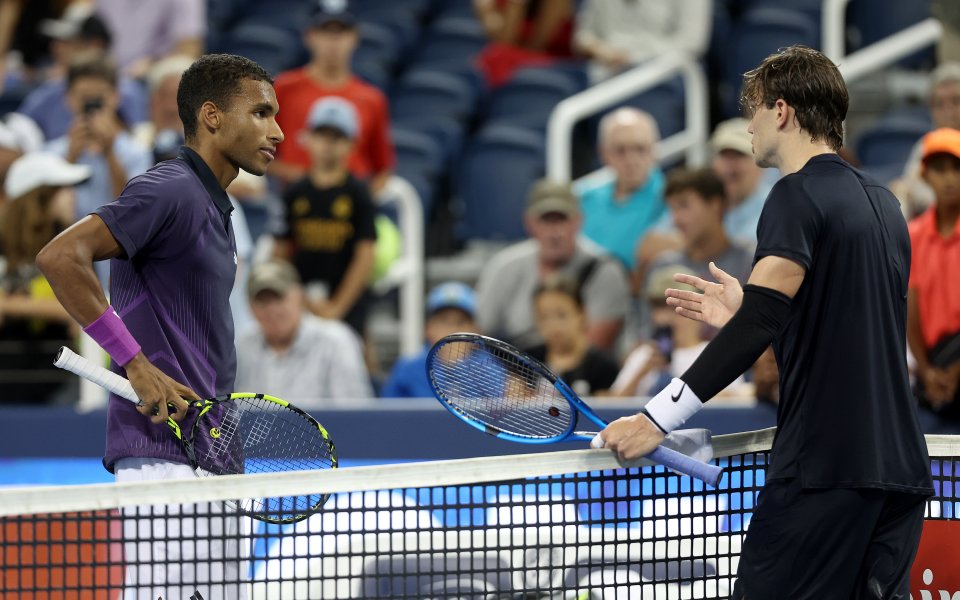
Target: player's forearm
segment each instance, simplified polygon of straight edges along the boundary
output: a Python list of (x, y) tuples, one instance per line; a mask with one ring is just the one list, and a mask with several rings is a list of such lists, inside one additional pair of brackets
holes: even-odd
[(98, 247), (85, 238), (84, 233), (96, 225), (100, 218), (91, 216), (82, 220), (56, 237), (38, 253), (36, 264), (49, 283), (61, 305), (74, 320), (82, 326), (88, 325), (102, 315), (107, 308), (108, 304), (93, 265)]
[(374, 242), (367, 241), (359, 243), (355, 251), (354, 256), (340, 284), (335, 291), (331, 300), (337, 313), (342, 317), (348, 313), (368, 286), (374, 265)]

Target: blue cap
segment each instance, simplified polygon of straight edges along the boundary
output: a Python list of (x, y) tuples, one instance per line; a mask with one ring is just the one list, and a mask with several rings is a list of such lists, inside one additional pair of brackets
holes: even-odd
[(357, 113), (353, 104), (341, 97), (331, 96), (316, 101), (311, 107), (307, 121), (308, 128), (313, 131), (324, 126), (338, 130), (351, 139), (356, 138), (359, 127)]
[(472, 317), (475, 315), (476, 303), (474, 290), (469, 286), (461, 282), (451, 281), (439, 285), (432, 289), (427, 297), (426, 312), (430, 315), (442, 309), (449, 308), (456, 308), (462, 310)]

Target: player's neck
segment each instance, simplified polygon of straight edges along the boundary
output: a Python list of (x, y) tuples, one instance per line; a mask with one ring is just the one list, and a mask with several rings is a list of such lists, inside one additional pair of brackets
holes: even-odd
[(218, 152), (211, 141), (194, 139), (187, 142), (186, 146), (193, 150), (199, 155), (218, 181), (222, 189), (226, 190), (229, 185), (238, 176), (238, 168), (232, 163), (222, 154)]
[[(811, 158), (824, 154), (837, 154), (827, 143), (811, 142), (805, 137), (796, 137), (792, 140), (786, 141), (780, 152), (780, 160), (778, 166), (782, 177), (797, 172), (803, 168)], [(799, 131), (797, 136), (809, 136), (805, 132)]]

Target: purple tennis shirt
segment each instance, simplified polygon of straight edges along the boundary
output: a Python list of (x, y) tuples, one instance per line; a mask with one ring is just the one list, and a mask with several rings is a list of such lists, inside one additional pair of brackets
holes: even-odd
[[(124, 251), (122, 256), (110, 261), (110, 301), (150, 362), (174, 379), (190, 387), (203, 398), (232, 392), (236, 370), (233, 318), (228, 300), (236, 277), (236, 244), (230, 217), (232, 204), (207, 165), (196, 152), (183, 146), (177, 159), (163, 162), (130, 181), (118, 199), (95, 210)], [(111, 473), (118, 458), (143, 457), (189, 463), (184, 450), (165, 424), (155, 424), (139, 413), (133, 403), (111, 394), (108, 409), (104, 465)], [(180, 424), (186, 434), (193, 423), (186, 420)], [(112, 370), (125, 376), (123, 369), (112, 364)]]

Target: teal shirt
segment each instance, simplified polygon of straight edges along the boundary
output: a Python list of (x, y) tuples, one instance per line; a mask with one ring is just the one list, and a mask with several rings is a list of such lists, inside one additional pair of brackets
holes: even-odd
[(580, 196), (583, 219), (582, 234), (617, 257), (631, 271), (635, 266), (635, 248), (647, 231), (668, 212), (663, 199), (665, 178), (661, 170), (653, 168), (645, 185), (638, 189), (627, 199), (620, 201), (614, 199), (615, 182), (604, 183), (581, 191)]

